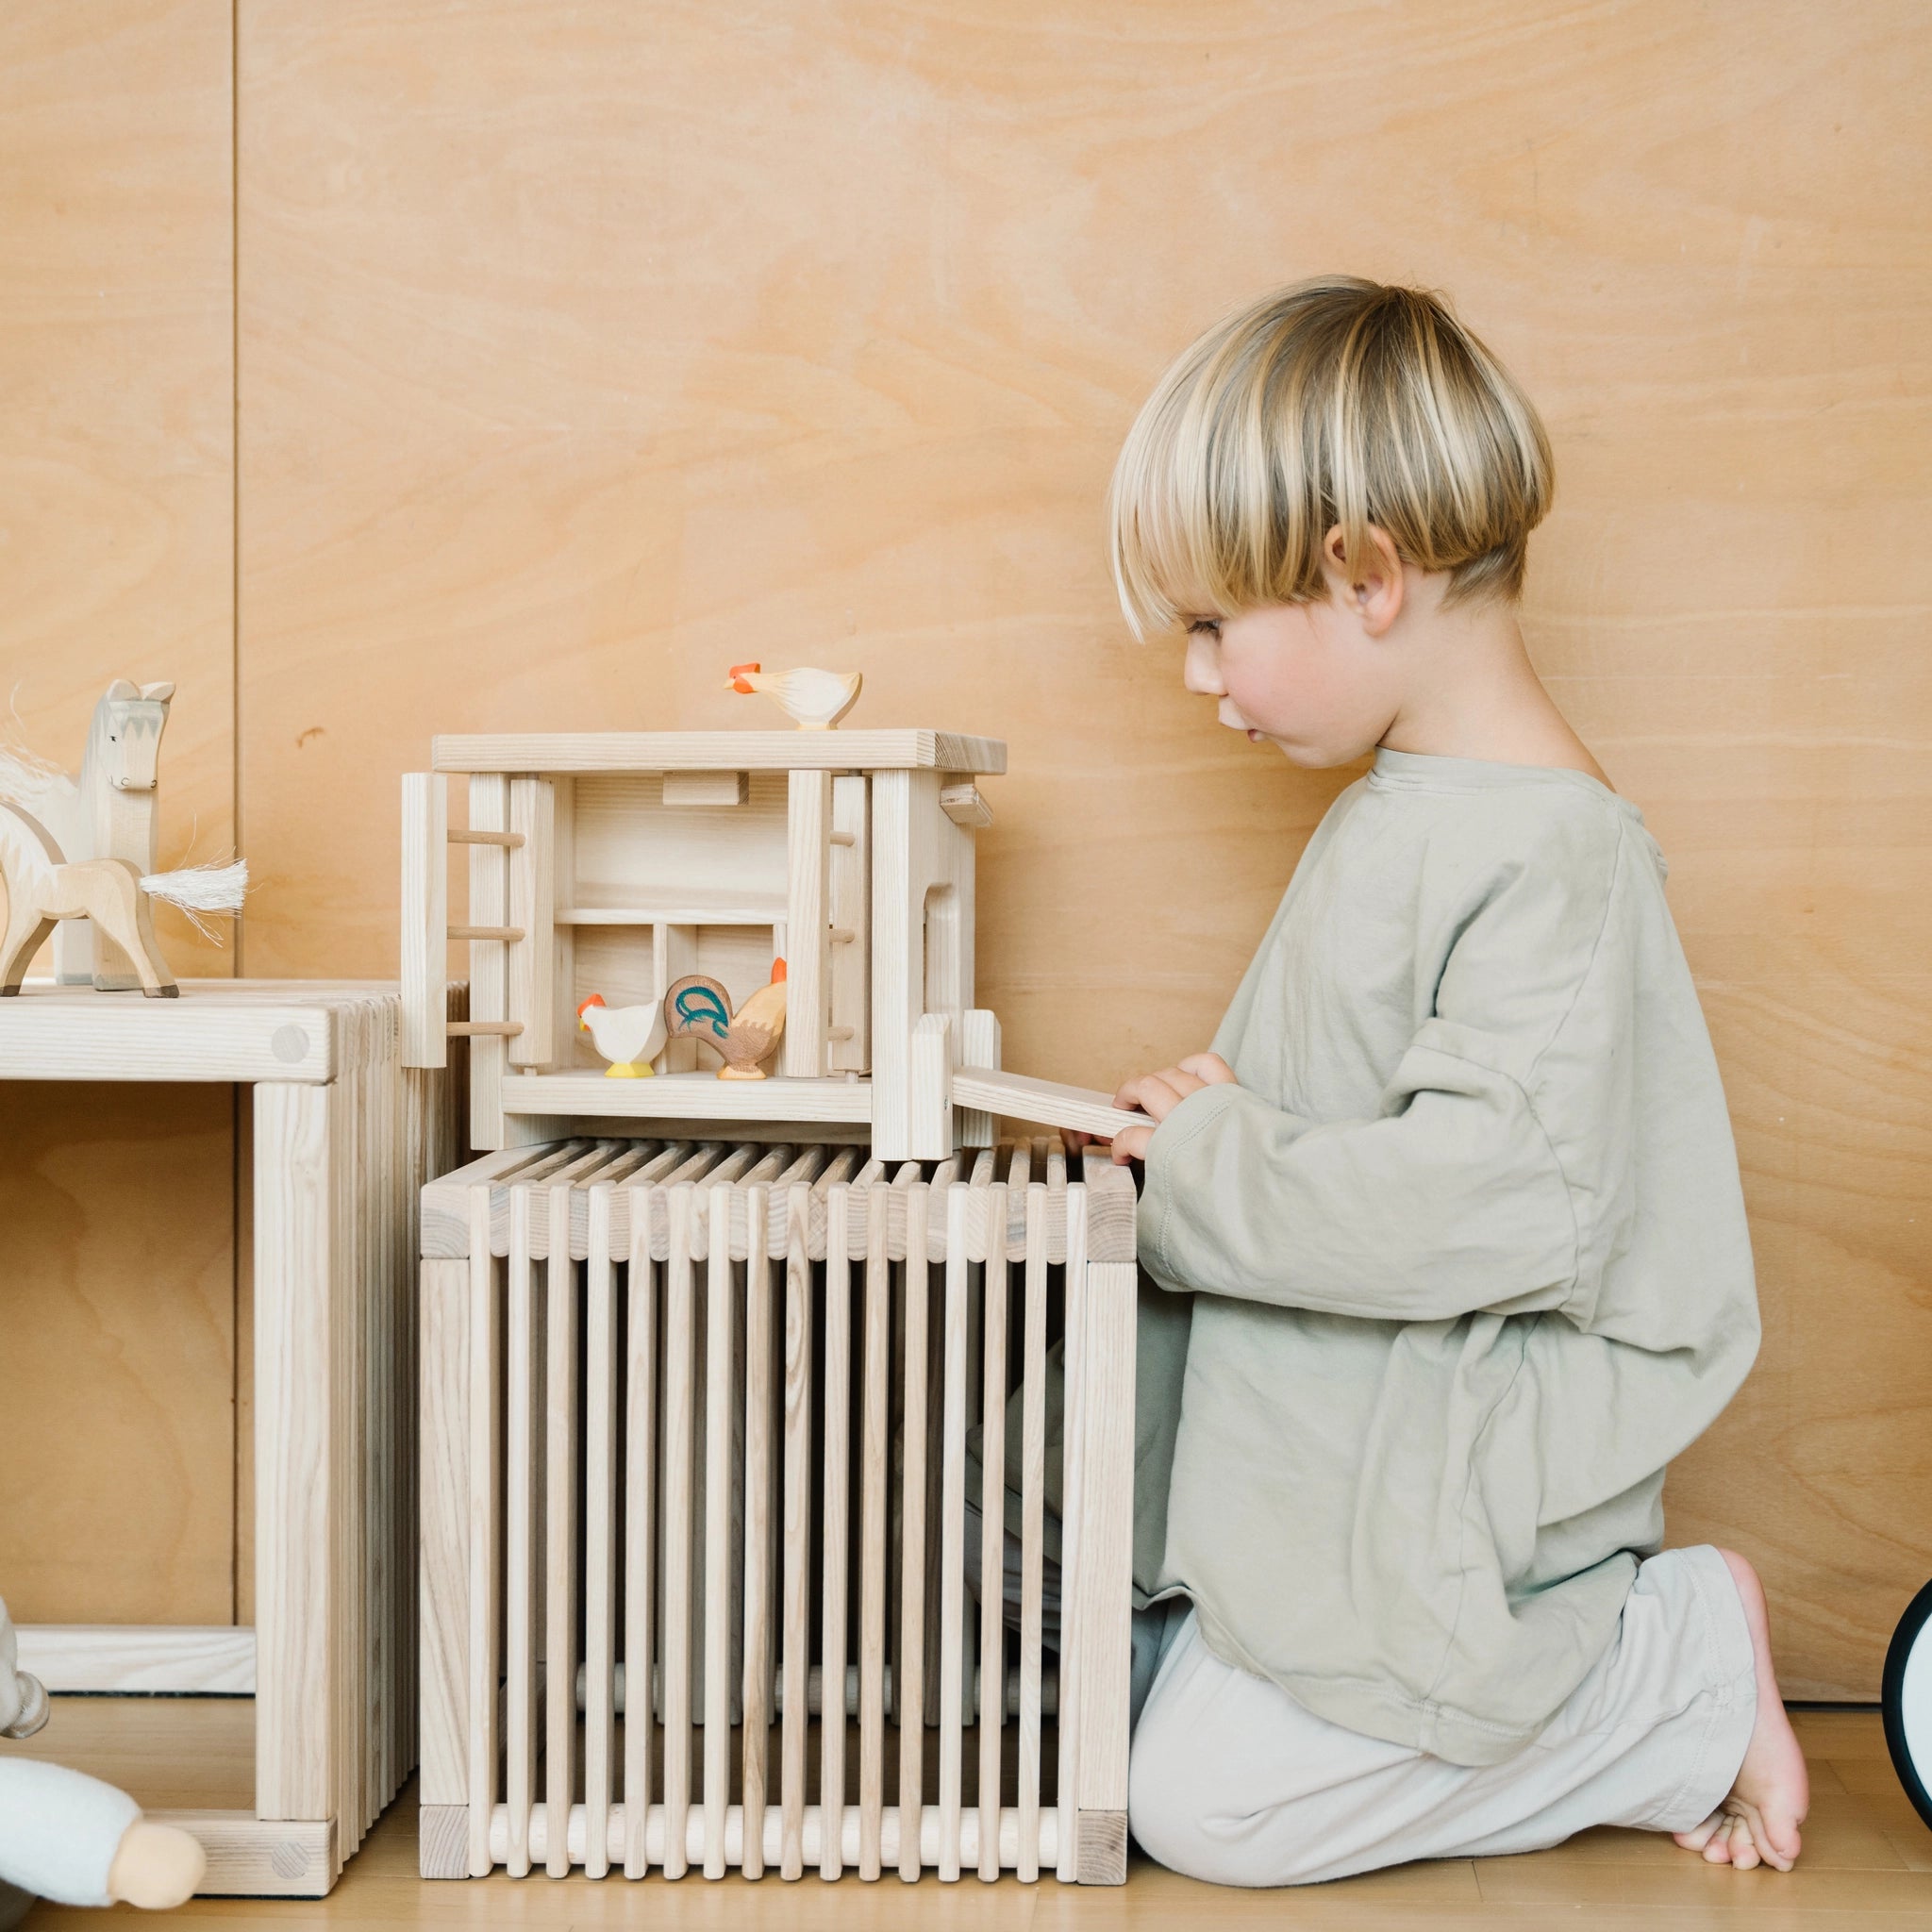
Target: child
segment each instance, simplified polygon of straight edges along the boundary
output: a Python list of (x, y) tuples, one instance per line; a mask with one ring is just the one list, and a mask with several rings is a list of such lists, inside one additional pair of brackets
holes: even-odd
[(1131, 1749), (1129, 1828), (1150, 1855), (1185, 1874), (1250, 1886), (1323, 1879), (1412, 1858), (1528, 1851), (1601, 1823), (1668, 1831), (1714, 1864), (1791, 1866), (1807, 1801), (1804, 1759), (1776, 1693), (1762, 1589), (1742, 1557), (1706, 1546), (1659, 1554), (1665, 1466), (1720, 1414), (1754, 1358), (1759, 1325), (1736, 1159), (1716, 1064), (1668, 909), (1658, 849), (1539, 684), (1515, 621), (1527, 539), (1552, 494), (1549, 445), (1531, 405), (1492, 356), (1428, 294), (1337, 276), (1295, 285), (1210, 330), (1161, 379), (1119, 458), (1112, 507), (1116, 580), (1136, 632), (1186, 628), (1186, 688), (1216, 702), (1221, 722), (1311, 768), (1375, 757), (1318, 827), (1209, 1051), (1124, 1083), (1117, 1101), (1152, 1116), (1112, 1147), (1145, 1163), (1140, 1249), (1166, 1308), (1144, 1319), (1137, 1539), (1138, 1650), (1153, 1674)]

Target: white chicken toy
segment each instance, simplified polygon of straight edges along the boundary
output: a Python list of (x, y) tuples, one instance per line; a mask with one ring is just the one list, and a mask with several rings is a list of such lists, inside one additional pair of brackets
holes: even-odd
[(580, 1029), (589, 1033), (597, 1053), (611, 1063), (606, 1068), (606, 1077), (624, 1078), (649, 1077), (655, 1073), (650, 1061), (664, 1048), (667, 1027), (660, 1004), (608, 1009), (601, 994), (592, 994), (576, 1008)]
[(805, 667), (776, 674), (764, 674), (758, 662), (732, 666), (728, 688), (741, 694), (758, 693), (772, 698), (805, 730), (831, 730), (855, 704), (861, 691), (862, 674), (843, 674)]

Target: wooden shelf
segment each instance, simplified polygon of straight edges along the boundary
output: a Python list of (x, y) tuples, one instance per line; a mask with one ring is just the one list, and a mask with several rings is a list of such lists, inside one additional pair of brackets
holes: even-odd
[(558, 908), (554, 919), (558, 925), (577, 926), (726, 925), (733, 926), (770, 926), (785, 923), (787, 909), (781, 900), (759, 905), (684, 905), (664, 909), (586, 908)]
[(1003, 741), (925, 729), (869, 729), (806, 732), (776, 728), (714, 732), (438, 735), (433, 741), (433, 769), (443, 773), (538, 774), (743, 770), (747, 771), (829, 770), (841, 772), (925, 768), (978, 775), (1004, 774), (1008, 750)]
[(662, 1074), (641, 1079), (614, 1079), (596, 1074), (526, 1074), (506, 1077), (502, 1083), (502, 1106), (509, 1114), (681, 1120), (869, 1124), (872, 1116), (871, 1082), (867, 1080), (770, 1078), (760, 1081), (722, 1080), (709, 1073)]

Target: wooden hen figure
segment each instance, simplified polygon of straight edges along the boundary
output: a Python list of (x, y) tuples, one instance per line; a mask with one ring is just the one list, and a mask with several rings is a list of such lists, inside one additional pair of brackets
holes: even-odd
[(731, 1011), (728, 992), (720, 981), (704, 974), (689, 974), (675, 981), (665, 994), (664, 1010), (667, 1038), (692, 1037), (716, 1050), (725, 1062), (717, 1075), (722, 1079), (757, 1080), (766, 1077), (758, 1063), (772, 1054), (785, 1027), (787, 993), (785, 961), (774, 960), (772, 981), (750, 995), (735, 1014)]

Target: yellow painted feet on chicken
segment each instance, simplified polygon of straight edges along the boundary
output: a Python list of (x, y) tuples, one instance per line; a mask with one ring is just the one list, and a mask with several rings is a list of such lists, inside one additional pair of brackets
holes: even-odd
[(606, 1068), (606, 1078), (638, 1078), (652, 1077), (656, 1070), (648, 1064), (612, 1063)]

